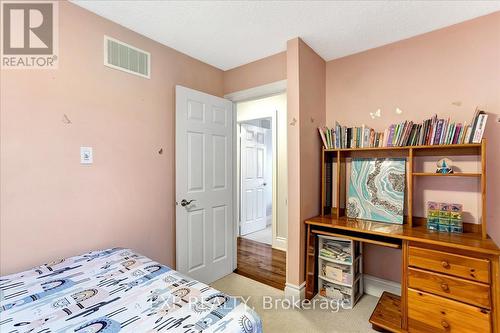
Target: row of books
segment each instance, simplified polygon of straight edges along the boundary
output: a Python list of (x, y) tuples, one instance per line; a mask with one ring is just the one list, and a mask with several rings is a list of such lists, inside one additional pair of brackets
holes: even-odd
[(376, 132), (373, 128), (363, 125), (360, 127), (351, 127), (341, 126), (337, 121), (334, 128), (322, 127), (318, 128), (322, 140), (325, 148), (330, 149), (357, 148), (388, 147), (416, 146), (421, 145), (442, 145), (472, 143), (480, 143), (482, 139), (486, 125), (488, 115), (483, 111), (477, 109), (470, 124), (466, 122), (462, 123), (452, 122), (450, 118), (446, 119), (438, 119), (437, 115), (420, 123), (415, 123), (412, 121), (407, 121), (397, 124), (392, 124), (383, 132)]
[(325, 148), (329, 149), (350, 148), (380, 147), (383, 147), (384, 139), (384, 133), (376, 132), (371, 128), (364, 125), (360, 127), (352, 127), (341, 126), (336, 122), (335, 128), (322, 127), (318, 128), (321, 137)]

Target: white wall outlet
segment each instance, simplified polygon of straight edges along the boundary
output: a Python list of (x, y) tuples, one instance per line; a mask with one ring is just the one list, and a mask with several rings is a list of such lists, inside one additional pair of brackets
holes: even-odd
[(80, 160), (81, 164), (92, 164), (93, 162), (93, 151), (92, 147), (80, 147)]

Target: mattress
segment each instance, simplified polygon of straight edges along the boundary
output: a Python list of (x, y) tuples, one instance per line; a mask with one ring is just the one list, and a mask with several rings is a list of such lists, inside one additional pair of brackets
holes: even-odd
[(0, 332), (22, 332), (45, 333), (70, 332), (88, 333), (141, 332), (184, 332), (188, 333), (201, 332), (262, 332), (262, 322), (254, 311), (238, 299), (220, 292), (201, 282), (194, 280), (129, 249), (114, 248), (101, 251), (97, 251), (49, 263), (21, 273), (0, 277)]

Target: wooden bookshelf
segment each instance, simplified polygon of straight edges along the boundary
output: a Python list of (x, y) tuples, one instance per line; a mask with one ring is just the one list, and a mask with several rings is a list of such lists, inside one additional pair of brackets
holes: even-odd
[[(486, 228), (486, 140), (482, 139), (482, 143), (476, 144), (437, 145), (394, 147), (327, 149), (322, 149), (321, 204), (321, 216), (340, 219), (346, 216), (347, 184), (346, 164), (348, 159), (353, 158), (406, 158), (407, 172), (407, 178), (405, 198), (406, 215), (404, 220), (408, 228), (416, 227), (420, 228), (425, 227), (426, 218), (414, 217), (413, 201), (414, 195), (414, 177), (456, 177), (458, 182), (462, 178), (477, 178), (480, 182), (481, 194), (481, 224), (475, 224), (464, 222), (464, 233), (475, 233), (480, 235), (482, 239), (487, 239)], [(428, 172), (413, 171), (415, 158), (422, 156), (434, 156), (438, 159), (449, 156), (477, 156), (481, 165), (481, 172), (459, 172), (451, 174), (440, 174)], [(333, 184), (334, 174), (326, 174), (333, 171), (326, 166), (329, 164), (336, 167), (335, 187), (331, 194), (336, 200), (329, 205), (326, 199), (326, 176), (333, 178), (329, 185)], [(418, 219), (420, 223), (413, 223)]]

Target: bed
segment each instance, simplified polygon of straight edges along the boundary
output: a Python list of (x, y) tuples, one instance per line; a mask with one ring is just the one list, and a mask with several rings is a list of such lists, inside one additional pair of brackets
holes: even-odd
[(184, 332), (188, 333), (201, 332), (262, 332), (262, 324), (258, 315), (250, 308), (236, 298), (224, 294), (202, 283), (185, 276), (174, 270), (158, 263), (129, 249), (115, 248), (89, 253), (49, 263), (21, 273), (0, 277), (0, 332), (11, 333), (31, 332), (38, 333), (77, 332), (82, 333), (147, 332)]

